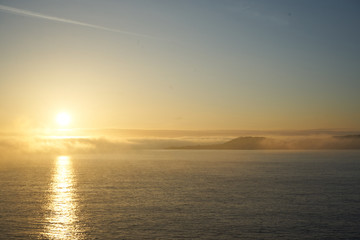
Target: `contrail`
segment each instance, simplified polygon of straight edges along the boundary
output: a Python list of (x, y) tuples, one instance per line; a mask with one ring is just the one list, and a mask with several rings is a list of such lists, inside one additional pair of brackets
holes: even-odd
[(112, 32), (123, 34), (130, 35), (143, 38), (157, 39), (158, 38), (149, 35), (132, 32), (125, 31), (111, 28), (108, 28), (103, 26), (86, 23), (78, 21), (50, 16), (34, 12), (26, 10), (10, 7), (3, 5), (0, 4), (0, 11), (3, 11), (19, 15), (31, 17), (43, 19), (52, 21), (65, 23), (70, 24), (87, 27), (91, 28), (96, 29)]

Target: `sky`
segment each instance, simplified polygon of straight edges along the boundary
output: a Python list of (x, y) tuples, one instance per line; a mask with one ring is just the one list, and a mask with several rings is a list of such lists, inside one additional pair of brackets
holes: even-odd
[(174, 1), (170, 0), (30, 0), (0, 0), (0, 131), (13, 131), (56, 127), (55, 115), (63, 110), (71, 115), (73, 128), (91, 128), (201, 130), (231, 129), (252, 130), (325, 129), (347, 129), (360, 130), (360, 27), (360, 2), (355, 0), (301, 0), (255, 0), (249, 1), (221, 0)]

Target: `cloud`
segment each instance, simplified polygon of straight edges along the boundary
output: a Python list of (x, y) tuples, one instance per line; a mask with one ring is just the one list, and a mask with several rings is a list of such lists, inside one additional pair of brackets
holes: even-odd
[(11, 7), (3, 5), (0, 4), (0, 10), (6, 12), (24, 16), (37, 18), (52, 21), (65, 23), (75, 25), (91, 28), (106, 31), (129, 35), (143, 38), (156, 39), (156, 38), (150, 35), (143, 34), (132, 32), (120, 30), (118, 29), (110, 28), (98, 25), (91, 24), (83, 22), (77, 21), (46, 15), (30, 11)]
[(55, 155), (88, 154), (97, 154), (118, 153), (129, 150), (152, 149), (186, 148), (193, 149), (291, 149), (295, 150), (328, 149), (360, 149), (360, 135), (354, 135), (342, 137), (321, 136), (315, 137), (274, 137), (270, 138), (266, 137), (244, 137), (232, 140), (222, 137), (183, 137), (163, 138), (157, 137), (129, 138), (107, 137), (71, 137), (67, 138), (47, 137), (36, 137), (16, 136), (12, 137), (6, 136), (0, 137), (0, 162), (9, 161), (15, 158), (22, 159), (33, 154)]
[(149, 149), (166, 149), (172, 147), (178, 147), (186, 145), (212, 144), (226, 141), (221, 138), (143, 138), (126, 138), (128, 139), (109, 137), (70, 137), (66, 138), (48, 137), (32, 137), (16, 136), (14, 137), (0, 137), (0, 159), (3, 159), (9, 156), (20, 156), (30, 154), (53, 154), (57, 155), (68, 154), (90, 154), (97, 153), (101, 154), (110, 153), (116, 153), (126, 150)]

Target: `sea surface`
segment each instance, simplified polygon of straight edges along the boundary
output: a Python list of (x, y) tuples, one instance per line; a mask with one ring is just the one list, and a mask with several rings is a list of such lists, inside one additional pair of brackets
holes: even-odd
[(25, 156), (21, 159), (0, 163), (0, 239), (328, 239), (360, 239), (360, 151), (260, 151), (212, 150), (142, 150), (111, 154), (44, 156)]

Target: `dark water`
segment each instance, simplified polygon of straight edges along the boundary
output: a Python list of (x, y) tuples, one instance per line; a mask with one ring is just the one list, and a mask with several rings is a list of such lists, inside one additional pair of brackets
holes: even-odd
[(360, 239), (360, 151), (312, 151), (304, 152), (282, 151), (174, 151), (148, 151), (126, 152), (116, 155), (99, 155), (27, 158), (0, 164), (0, 239), (6, 239)]

